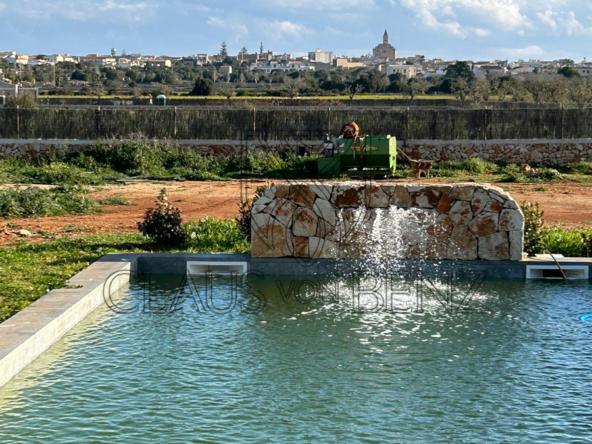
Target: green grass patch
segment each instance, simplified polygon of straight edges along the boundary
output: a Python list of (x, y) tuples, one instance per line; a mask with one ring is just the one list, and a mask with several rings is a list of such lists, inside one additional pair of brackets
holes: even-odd
[[(25, 241), (0, 249), (0, 322), (4, 321), (51, 290), (65, 287), (68, 279), (85, 268), (105, 254), (119, 252), (146, 252), (155, 251), (155, 246), (149, 240), (138, 233), (114, 234), (91, 235), (73, 239), (69, 238), (52, 239), (36, 245)], [(179, 248), (158, 250), (169, 252), (211, 253), (217, 252), (244, 253), (250, 252), (250, 246), (245, 236), (241, 234), (235, 220), (221, 220), (207, 217), (199, 221), (191, 221), (184, 225), (184, 229), (187, 234), (187, 241)]]
[(33, 187), (24, 188), (14, 187), (0, 190), (0, 217), (5, 218), (41, 217), (48, 216), (60, 216), (72, 214), (82, 215), (95, 213), (101, 211), (101, 209), (98, 203), (79, 194), (72, 192), (64, 192), (60, 189), (50, 190)]
[(133, 205), (132, 202), (127, 199), (121, 197), (115, 196), (111, 196), (99, 201), (98, 201), (101, 205), (114, 206), (129, 206)]

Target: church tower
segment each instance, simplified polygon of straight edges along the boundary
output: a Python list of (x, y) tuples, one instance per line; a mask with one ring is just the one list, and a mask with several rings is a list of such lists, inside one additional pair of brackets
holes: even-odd
[(389, 39), (387, 31), (385, 30), (383, 37), (383, 44), (387, 44), (389, 43)]

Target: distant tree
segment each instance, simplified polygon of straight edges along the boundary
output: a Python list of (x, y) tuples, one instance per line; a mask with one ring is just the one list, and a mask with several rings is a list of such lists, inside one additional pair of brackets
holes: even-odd
[(470, 86), (469, 95), (471, 100), (476, 103), (482, 103), (488, 101), (491, 94), (491, 85), (489, 81), (483, 80), (475, 80)]
[(228, 84), (218, 88), (218, 93), (223, 96), (230, 100), (236, 95), (236, 91), (234, 86), (229, 84)]
[(286, 77), (284, 80), (284, 89), (285, 91), (291, 99), (294, 99), (299, 93), (302, 87), (303, 86), (301, 81), (300, 80), (296, 80), (290, 77)]
[(409, 95), (411, 100), (414, 100), (416, 96), (424, 93), (427, 88), (427, 84), (422, 80), (418, 78), (412, 77), (407, 82), (404, 86), (404, 91)]
[(195, 83), (193, 88), (189, 95), (196, 96), (209, 96), (215, 94), (215, 87), (213, 81), (209, 79), (204, 79), (198, 78)]
[(172, 95), (172, 89), (165, 83), (161, 83), (160, 87), (159, 88), (159, 92), (167, 97), (173, 96)]
[(566, 83), (564, 80), (557, 78), (553, 78), (546, 81), (546, 91), (548, 99), (551, 103), (559, 104), (563, 102), (567, 92)]
[(8, 96), (6, 100), (5, 107), (9, 108), (30, 109), (34, 109), (38, 108), (38, 105), (33, 94), (25, 93), (21, 93), (17, 95), (12, 95)]
[(112, 57), (116, 57), (117, 52), (116, 49), (117, 48), (112, 47), (110, 51)]
[(353, 83), (355, 84), (351, 84), (346, 87), (346, 91), (348, 95), (350, 100), (353, 100), (356, 95), (362, 92), (364, 88), (361, 84), (357, 84)]
[(458, 77), (454, 82), (452, 86), (452, 91), (455, 96), (459, 99), (464, 102), (469, 94), (470, 90), (470, 85), (468, 81), (463, 77)]
[(455, 63), (448, 66), (446, 70), (446, 77), (453, 79), (463, 79), (468, 82), (472, 82), (475, 78), (475, 76), (471, 68), (467, 62), (463, 61), (459, 61)]
[(578, 106), (582, 109), (588, 107), (592, 104), (592, 81), (589, 79), (577, 78), (573, 78), (570, 82), (568, 90), (568, 96), (569, 100)]
[(88, 81), (91, 79), (90, 78), (89, 74), (84, 72), (81, 70), (75, 70), (71, 75), (71, 80), (84, 81)]
[(564, 66), (558, 70), (558, 74), (563, 76), (567, 78), (571, 78), (580, 77), (580, 73), (576, 70), (570, 66)]
[(227, 57), (228, 57), (227, 44), (224, 42), (222, 42), (221, 48), (219, 54), (219, 56), (223, 59)]
[(572, 59), (562, 59), (558, 60), (558, 63), (565, 66), (572, 67), (576, 64), (575, 63)]
[(93, 95), (97, 96), (97, 98), (100, 102), (101, 97), (105, 95), (105, 93), (102, 83), (101, 85), (100, 83), (96, 85), (93, 90)]

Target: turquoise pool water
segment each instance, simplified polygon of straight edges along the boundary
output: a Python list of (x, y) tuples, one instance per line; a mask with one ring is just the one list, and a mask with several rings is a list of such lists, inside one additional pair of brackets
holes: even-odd
[[(423, 313), (353, 312), (351, 301), (317, 300), (304, 305), (306, 295), (285, 301), (277, 290), (280, 277), (253, 285), (266, 296), (267, 304), (260, 314), (247, 314), (238, 309), (222, 314), (198, 310), (191, 304), (179, 304), (177, 312), (159, 312), (177, 293), (178, 278), (158, 278), (151, 287), (151, 309), (117, 314), (104, 306), (91, 315), (51, 349), (0, 390), (0, 442), (13, 443), (355, 443), (490, 443), (561, 443), (590, 442), (592, 435), (592, 325), (578, 320), (578, 316), (592, 311), (592, 298), (589, 282), (530, 282), (484, 281), (473, 303), (488, 309), (481, 313), (453, 313), (443, 304), (426, 299)], [(118, 294), (120, 307), (134, 308), (145, 297), (144, 286), (134, 286)], [(219, 308), (231, 292), (228, 283), (220, 278), (213, 287)], [(413, 299), (399, 295), (395, 305), (412, 304)]]

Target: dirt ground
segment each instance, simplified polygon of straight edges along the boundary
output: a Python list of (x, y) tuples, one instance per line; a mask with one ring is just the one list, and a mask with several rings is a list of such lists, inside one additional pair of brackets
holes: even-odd
[[(71, 236), (109, 232), (127, 232), (136, 230), (136, 225), (147, 209), (154, 206), (156, 196), (163, 187), (167, 188), (170, 200), (181, 209), (185, 220), (199, 219), (207, 215), (226, 219), (235, 217), (238, 213), (237, 203), (241, 200), (241, 190), (252, 195), (256, 187), (266, 183), (262, 180), (249, 182), (247, 190), (244, 182), (237, 181), (215, 182), (144, 182), (101, 186), (100, 190), (89, 194), (90, 198), (97, 200), (115, 196), (126, 198), (132, 202), (133, 206), (104, 206), (102, 213), (84, 216), (48, 217), (32, 219), (22, 219), (0, 220), (0, 227), (4, 227), (4, 236), (0, 236), (0, 243), (11, 243), (19, 237), (14, 234), (8, 234), (20, 229), (29, 230), (33, 235), (30, 241), (41, 241), (47, 237), (64, 236)], [(549, 184), (495, 184), (507, 190), (517, 201), (539, 202), (547, 226), (578, 227), (592, 224), (592, 186), (566, 181)], [(430, 179), (430, 182), (444, 182)]]

